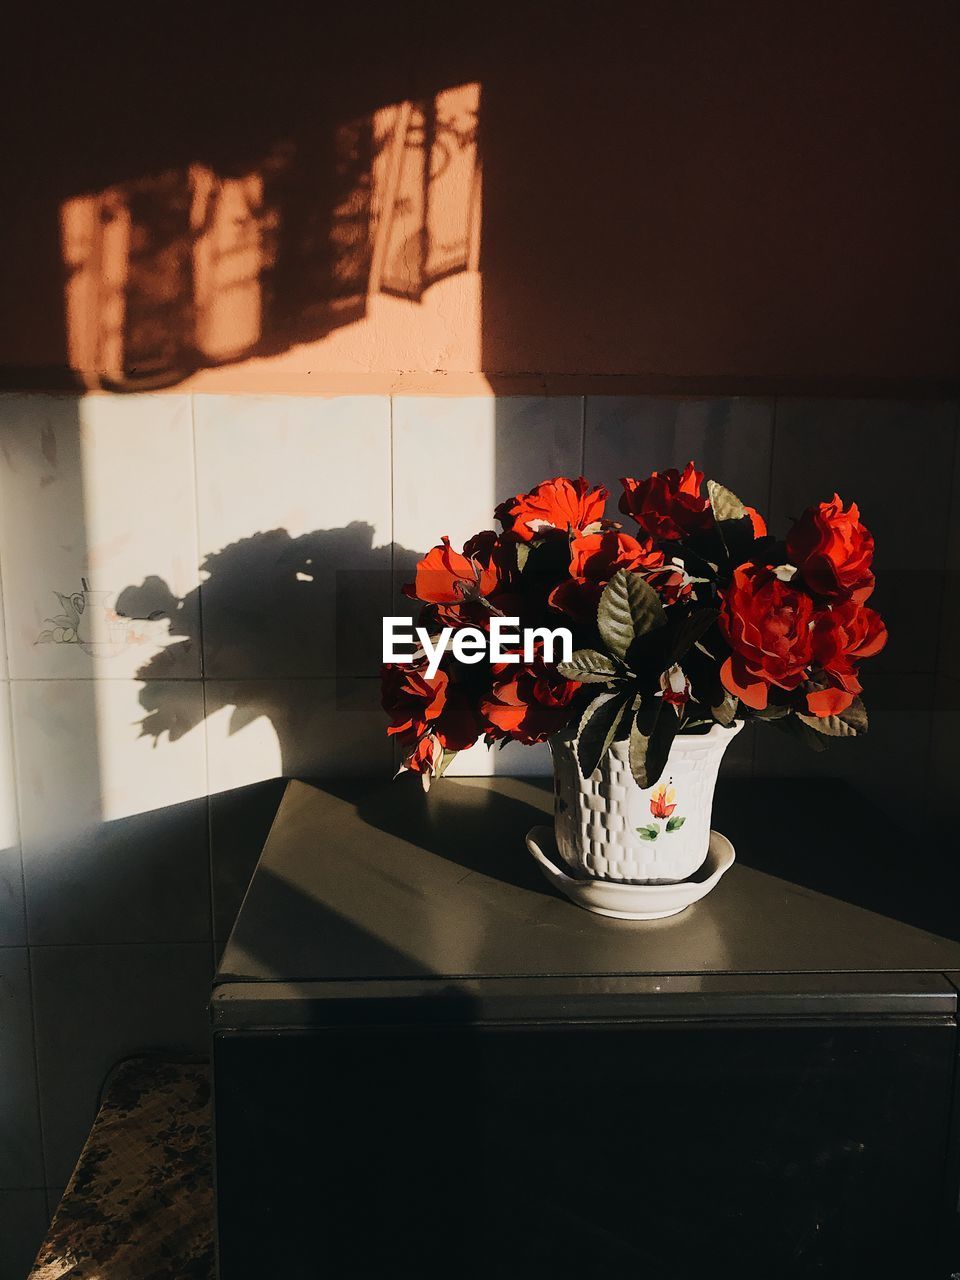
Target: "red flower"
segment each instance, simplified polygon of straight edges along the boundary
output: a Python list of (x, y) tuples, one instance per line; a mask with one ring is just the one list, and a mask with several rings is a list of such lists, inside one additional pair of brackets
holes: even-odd
[(626, 477), (621, 479), (624, 491), (619, 504), (620, 511), (630, 516), (651, 536), (666, 540), (677, 540), (689, 534), (706, 530), (711, 526), (712, 516), (708, 500), (700, 495), (704, 475), (697, 471), (691, 460), (682, 473), (675, 469), (653, 473), (646, 480), (640, 481)]
[(664, 562), (664, 556), (648, 540), (642, 543), (627, 535), (612, 530), (576, 537), (571, 542), (570, 578), (563, 581), (550, 593), (549, 601), (554, 607), (562, 610), (579, 622), (595, 621), (599, 601), (604, 587), (619, 569), (660, 568)]
[(389, 664), (383, 667), (381, 701), (391, 720), (386, 733), (400, 735), (406, 767), (418, 772), (433, 772), (444, 750), (458, 751), (472, 745), (480, 735), (481, 727), (466, 692), (452, 681), (442, 668), (431, 679), (425, 675), (425, 660), (420, 664)]
[(415, 583), (404, 586), (403, 594), (436, 606), (436, 616), (442, 621), (453, 625), (466, 620), (484, 626), (487, 612), (481, 603), (496, 596), (508, 586), (510, 578), (508, 557), (495, 531), (487, 530), (475, 535), (465, 543), (462, 555), (454, 551), (446, 537), (417, 564)]
[(519, 494), (499, 505), (495, 513), (505, 529), (523, 541), (530, 541), (552, 530), (564, 532), (570, 529), (579, 534), (589, 526), (603, 519), (608, 490), (602, 487), (590, 490), (587, 481), (581, 476), (575, 481), (561, 477), (542, 482), (527, 494)]
[(812, 636), (814, 657), (828, 678), (828, 687), (809, 692), (805, 697), (810, 714), (821, 717), (838, 714), (849, 706), (862, 689), (857, 676), (856, 662), (879, 653), (886, 643), (887, 630), (878, 612), (851, 599), (815, 615)]
[(774, 571), (766, 566), (746, 564), (735, 569), (730, 587), (723, 595), (719, 626), (733, 653), (721, 667), (721, 680), (726, 689), (737, 696), (749, 707), (759, 711), (766, 707), (770, 685), (792, 691), (801, 684), (812, 657), (811, 625), (815, 606), (809, 596), (779, 579)]
[(807, 509), (788, 535), (787, 552), (790, 562), (796, 565), (803, 580), (812, 591), (829, 600), (851, 597), (862, 604), (874, 589), (874, 578), (870, 568), (874, 549), (874, 538), (860, 521), (858, 506), (853, 502), (845, 512), (839, 495), (835, 494), (832, 500)]
[(381, 704), (391, 721), (386, 733), (404, 735), (413, 734), (419, 736), (425, 732), (429, 723), (438, 719), (446, 704), (449, 681), (447, 673), (440, 668), (430, 680), (426, 675), (426, 662), (421, 667), (411, 664), (385, 664), (381, 674)]
[(480, 710), (487, 724), (487, 736), (492, 741), (503, 738), (509, 738), (528, 745), (544, 741), (563, 726), (569, 719), (571, 702), (580, 686), (579, 682), (567, 680), (538, 656), (532, 664), (498, 663), (492, 665), (493, 685), (491, 693), (481, 700)]

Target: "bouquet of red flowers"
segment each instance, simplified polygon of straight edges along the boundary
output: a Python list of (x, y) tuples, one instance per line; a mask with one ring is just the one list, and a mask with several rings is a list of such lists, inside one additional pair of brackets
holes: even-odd
[[(857, 664), (882, 650), (887, 632), (879, 615), (865, 603), (873, 591), (873, 539), (852, 503), (846, 510), (838, 496), (805, 511), (783, 540), (768, 534), (763, 518), (717, 482), (704, 480), (691, 461), (682, 473), (672, 468), (642, 480), (623, 478), (619, 510), (630, 522), (630, 532), (606, 515), (608, 491), (580, 479), (553, 478), (500, 504), (494, 514), (502, 530), (478, 532), (458, 553), (445, 538), (421, 560), (404, 594), (423, 603), (418, 620), (424, 642), (406, 661), (386, 663), (382, 675), (382, 703), (403, 749), (403, 766), (429, 778), (442, 774), (456, 752), (477, 742), (537, 744), (575, 723), (577, 756), (587, 778), (614, 741), (628, 739), (631, 770), (641, 788), (658, 781), (676, 733), (698, 733), (745, 718), (769, 720), (820, 748), (829, 737), (861, 735), (867, 728)], [(495, 619), (515, 621), (533, 641), (497, 662), (464, 640), (431, 662), (424, 644), (437, 633), (500, 631)], [(569, 629), (573, 643), (567, 659), (555, 663), (540, 636), (560, 626)]]

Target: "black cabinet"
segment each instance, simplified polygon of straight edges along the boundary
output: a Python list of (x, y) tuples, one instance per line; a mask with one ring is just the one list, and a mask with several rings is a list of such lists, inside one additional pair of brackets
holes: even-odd
[[(341, 1276), (548, 1277), (949, 1277), (958, 1204), (955, 1154), (958, 943), (738, 861), (711, 896), (676, 918), (643, 924), (594, 917), (551, 893), (523, 848), (522, 835), (550, 807), (550, 793), (526, 781), (446, 781), (425, 798), (404, 787), (290, 784), (221, 964), (213, 1001), (220, 1274), (223, 1280)], [(750, 842), (748, 812), (737, 839)]]

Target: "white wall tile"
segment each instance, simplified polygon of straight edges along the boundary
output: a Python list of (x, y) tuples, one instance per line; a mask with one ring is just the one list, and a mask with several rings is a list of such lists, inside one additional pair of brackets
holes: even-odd
[(13, 682), (13, 711), (28, 926), (31, 943), (115, 941), (191, 940), (208, 936), (209, 926), (205, 749), (202, 687), (199, 681), (156, 681), (144, 686), (134, 681), (44, 681)]
[[(77, 397), (0, 396), (0, 540), (10, 676), (18, 678), (131, 677), (150, 658), (157, 675), (199, 675), (200, 648), (171, 634), (170, 611), (184, 598), (174, 629), (195, 631), (197, 560), (191, 406), (186, 396)], [(119, 595), (139, 607), (139, 617), (117, 617), (115, 607)]]
[(446, 534), (457, 547), (479, 530), (495, 528), (494, 509), (500, 501), (553, 476), (581, 474), (582, 406), (581, 397), (481, 397), (445, 398), (395, 397), (393, 407), (394, 439), (394, 538), (403, 550), (422, 555)]
[(207, 681), (207, 728), (210, 793), (214, 794), (275, 777), (368, 776), (385, 780), (391, 773), (392, 750), (385, 731), (387, 720), (379, 705), (379, 682), (374, 678), (344, 679)]
[(772, 433), (772, 402), (754, 399), (688, 399), (635, 396), (588, 397), (586, 404), (585, 474), (592, 482), (604, 484), (609, 489), (608, 517), (623, 520), (628, 531), (633, 523), (618, 513), (622, 475), (642, 478), (655, 470), (682, 469), (691, 459), (708, 479), (716, 479), (765, 514), (769, 498), (769, 479)]
[(784, 399), (778, 402), (771, 507), (774, 529), (783, 530), (808, 506), (830, 499), (836, 489), (846, 504), (856, 500), (863, 520), (876, 539), (875, 566), (877, 585), (871, 604), (883, 614), (891, 635), (885, 651), (862, 668), (906, 672), (932, 672), (935, 668), (941, 607), (956, 416), (956, 405), (936, 402), (902, 403), (878, 400), (821, 401)]
[(205, 665), (205, 674), (215, 678), (309, 677), (338, 674), (371, 675), (379, 664), (380, 622), (390, 597), (390, 405), (387, 397), (235, 397), (198, 395), (195, 406)]

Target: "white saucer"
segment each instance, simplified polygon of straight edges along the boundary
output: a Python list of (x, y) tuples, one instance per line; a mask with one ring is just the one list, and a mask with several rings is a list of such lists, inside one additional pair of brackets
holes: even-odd
[(526, 844), (546, 879), (577, 905), (601, 915), (628, 920), (654, 920), (677, 914), (708, 894), (735, 860), (734, 848), (728, 839), (716, 831), (711, 831), (707, 856), (701, 867), (686, 880), (672, 884), (642, 885), (590, 878), (577, 879), (567, 872), (558, 851), (553, 829), (544, 825), (531, 828), (526, 837)]

